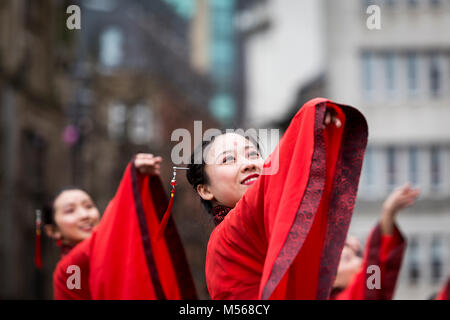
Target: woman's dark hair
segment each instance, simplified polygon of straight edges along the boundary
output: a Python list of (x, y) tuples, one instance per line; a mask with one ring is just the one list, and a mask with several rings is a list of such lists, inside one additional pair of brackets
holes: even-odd
[(54, 218), (55, 212), (54, 203), (57, 198), (65, 191), (78, 190), (84, 191), (83, 189), (75, 186), (67, 186), (58, 190), (50, 199), (45, 202), (42, 208), (42, 221), (44, 225), (56, 225), (55, 219)]
[[(197, 186), (203, 184), (209, 184), (209, 178), (206, 172), (205, 167), (206, 165), (204, 156), (206, 148), (214, 141), (217, 136), (222, 135), (228, 133), (225, 131), (221, 131), (221, 134), (213, 136), (210, 140), (202, 141), (202, 144), (197, 147), (194, 151), (191, 156), (190, 161), (186, 175), (189, 182), (193, 187), (197, 194)], [(200, 197), (201, 203), (207, 212), (207, 213), (212, 214), (212, 206), (211, 201), (205, 200)], [(260, 151), (260, 146), (258, 142), (256, 137), (247, 136), (243, 135), (244, 137), (255, 145), (258, 151)], [(201, 163), (195, 163), (195, 160), (201, 158)], [(235, 133), (240, 134), (239, 131)]]

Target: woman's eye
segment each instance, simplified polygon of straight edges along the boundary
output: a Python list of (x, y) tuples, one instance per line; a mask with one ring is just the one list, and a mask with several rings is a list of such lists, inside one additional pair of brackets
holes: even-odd
[(232, 156), (228, 156), (223, 159), (223, 163), (228, 163), (234, 161), (234, 157)]
[(85, 207), (86, 209), (90, 209), (93, 208), (93, 204), (86, 204)]
[(257, 157), (259, 157), (259, 153), (255, 151), (253, 151), (249, 153), (249, 157), (259, 158)]
[(72, 208), (70, 209), (68, 209), (64, 210), (65, 215), (66, 214), (70, 214), (74, 212), (74, 209)]

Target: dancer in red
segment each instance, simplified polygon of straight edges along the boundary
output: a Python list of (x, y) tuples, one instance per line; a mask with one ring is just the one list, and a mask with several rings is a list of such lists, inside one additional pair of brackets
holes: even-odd
[(319, 98), (306, 103), (296, 115), (275, 150), (265, 162), (261, 159), (256, 145), (238, 134), (229, 133), (217, 136), (210, 144), (204, 143), (201, 148), (205, 156), (201, 164), (192, 163), (188, 172), (188, 179), (218, 224), (210, 236), (206, 260), (206, 279), (211, 299), (328, 299), (335, 277), (341, 251), (344, 245), (355, 201), (362, 162), (367, 141), (367, 127), (364, 117), (356, 109)]
[[(395, 218), (399, 211), (414, 204), (415, 201), (419, 195), (419, 190), (413, 189), (408, 184), (393, 191), (384, 203), (380, 222), (375, 227), (368, 238), (364, 255), (362, 253), (360, 242), (356, 238), (350, 237), (347, 240), (341, 256), (339, 267), (333, 290), (331, 295), (331, 299), (342, 300), (389, 300), (393, 298), (395, 287), (400, 270), (406, 246), (406, 242), (402, 234), (396, 225)], [(378, 286), (376, 282), (376, 276), (380, 277)], [(379, 267), (379, 272), (377, 275), (378, 269), (373, 269), (373, 266)]]
[(159, 177), (159, 160), (151, 155), (140, 154), (128, 165), (116, 194), (108, 206), (99, 225), (95, 229), (91, 237), (83, 241), (59, 262), (54, 274), (54, 299), (196, 299), (195, 287), (180, 239), (173, 220), (169, 218), (163, 237), (156, 239), (159, 223), (168, 203), (166, 194)]
[(100, 220), (100, 215), (98, 210), (88, 193), (76, 187), (66, 187), (57, 193), (52, 202), (44, 207), (43, 214), (44, 230), (48, 236), (56, 241), (61, 250), (61, 258), (71, 251), (76, 245), (91, 235), (95, 226), (97, 226)]

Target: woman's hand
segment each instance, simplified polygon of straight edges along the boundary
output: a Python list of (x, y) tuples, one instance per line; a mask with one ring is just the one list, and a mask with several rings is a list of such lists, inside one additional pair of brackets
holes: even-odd
[(407, 184), (395, 189), (384, 202), (381, 220), (381, 226), (383, 234), (392, 234), (394, 228), (395, 218), (398, 212), (403, 209), (413, 205), (420, 193), (419, 189), (412, 189), (409, 183)]
[(137, 154), (134, 163), (134, 165), (138, 171), (142, 174), (147, 175), (160, 175), (160, 163), (162, 162), (162, 158), (158, 156), (159, 157), (154, 157), (153, 154), (139, 153), (141, 154)]
[(332, 108), (327, 107), (324, 120), (324, 127), (332, 123), (338, 128), (340, 128), (342, 124), (340, 120), (338, 118), (337, 112)]

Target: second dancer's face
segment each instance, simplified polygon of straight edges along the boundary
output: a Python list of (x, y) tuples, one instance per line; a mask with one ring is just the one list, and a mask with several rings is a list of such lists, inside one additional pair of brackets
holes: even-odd
[(85, 191), (75, 189), (62, 192), (54, 201), (54, 209), (55, 213), (54, 218), (62, 241), (68, 244), (73, 245), (78, 243), (91, 235), (94, 227), (99, 223), (100, 215), (98, 210), (89, 195)]
[(335, 287), (345, 288), (350, 282), (355, 274), (360, 271), (362, 264), (362, 254), (361, 243), (356, 237), (350, 236), (346, 239), (346, 243), (341, 254), (340, 260), (334, 286)]
[(264, 161), (255, 145), (250, 141), (241, 135), (234, 133), (228, 133), (216, 137), (209, 147), (205, 149), (206, 155), (205, 154), (206, 165), (205, 170), (208, 177), (209, 183), (199, 192), (203, 199), (212, 201), (214, 206), (218, 204), (233, 208), (242, 197), (247, 190), (258, 178), (261, 173), (263, 167)]

